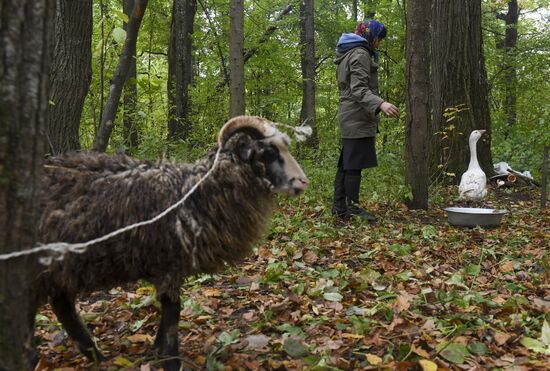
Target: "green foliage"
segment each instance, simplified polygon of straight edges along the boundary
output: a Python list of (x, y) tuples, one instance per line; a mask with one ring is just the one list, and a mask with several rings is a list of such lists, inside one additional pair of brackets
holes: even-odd
[[(216, 134), (228, 117), (229, 88), (223, 82), (229, 67), (228, 54), (229, 4), (220, 0), (206, 0), (198, 3), (193, 36), (194, 82), (189, 92), (192, 129), (186, 141), (169, 141), (167, 133), (168, 109), (167, 91), (168, 51), (172, 5), (170, 1), (149, 3), (139, 34), (137, 49), (137, 83), (138, 95), (137, 112), (128, 112), (138, 127), (139, 147), (131, 150), (133, 155), (142, 158), (172, 157), (190, 162), (203, 155), (214, 146)], [(543, 145), (550, 143), (550, 77), (548, 70), (549, 26), (532, 15), (532, 10), (548, 8), (549, 0), (521, 1), (518, 45), (511, 54), (517, 69), (517, 122), (512, 128), (506, 124), (505, 109), (506, 82), (503, 70), (504, 50), (497, 48), (505, 32), (504, 23), (495, 17), (495, 13), (507, 11), (507, 0), (483, 0), (484, 53), (490, 87), (493, 157), (495, 161), (506, 161), (516, 170), (530, 170), (535, 177), (539, 178)], [(290, 124), (298, 124), (301, 110), (302, 84), (300, 61), (299, 3), (295, 1), (245, 1), (245, 51), (255, 50), (245, 67), (247, 113), (265, 116), (272, 120)], [(360, 5), (358, 19), (362, 20), (367, 12), (375, 11), (375, 17), (385, 23), (389, 32), (381, 47), (380, 72), (380, 87), (383, 98), (399, 105), (403, 114), (399, 120), (382, 118), (377, 142), (379, 167), (365, 170), (362, 196), (377, 203), (411, 199), (411, 191), (405, 183), (403, 154), (405, 131), (405, 2), (383, 0)], [(333, 61), (336, 41), (342, 32), (352, 32), (356, 25), (351, 13), (352, 1), (315, 1), (316, 57), (318, 61), (316, 83), (317, 127), (321, 146), (315, 151), (296, 145), (293, 149), (311, 181), (311, 185), (305, 197), (294, 202), (317, 205), (325, 210), (332, 197), (332, 183), (340, 148), (337, 114), (338, 92)], [(106, 0), (94, 3), (94, 24), (92, 44), (93, 78), (82, 115), (81, 140), (83, 148), (91, 148), (109, 90), (109, 81), (114, 72), (123, 43), (123, 24), (129, 17), (123, 13), (120, 1)], [(125, 107), (121, 103), (108, 151), (129, 151), (124, 136), (122, 119)], [(431, 190), (432, 201), (438, 201), (437, 180)], [(277, 17), (290, 4), (294, 8), (288, 15)], [(271, 27), (277, 27), (267, 38), (265, 33)], [(452, 174), (441, 174), (440, 178), (452, 179)]]

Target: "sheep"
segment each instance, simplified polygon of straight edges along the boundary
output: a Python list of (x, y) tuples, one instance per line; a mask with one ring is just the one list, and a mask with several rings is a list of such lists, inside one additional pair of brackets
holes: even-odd
[(75, 242), (87, 241), (133, 223), (152, 218), (180, 199), (213, 165), (217, 148), (221, 148), (217, 167), (182, 205), (155, 223), (132, 230), (92, 247), (80, 254), (66, 254), (62, 260), (53, 262), (40, 276), (37, 283), (40, 294), (39, 302), (45, 302), (49, 297), (53, 311), (84, 355), (95, 361), (104, 359), (76, 311), (75, 301), (78, 294), (107, 288), (145, 278), (155, 286), (161, 306), (161, 320), (154, 344), (162, 357), (166, 357), (164, 369), (179, 370), (178, 352), (179, 290), (184, 278), (200, 273), (215, 273), (242, 260), (264, 233), (273, 208), (274, 193), (300, 194), (307, 188), (307, 177), (289, 151), (289, 138), (266, 119), (252, 116), (239, 116), (228, 121), (220, 130), (216, 149), (194, 164), (139, 161), (124, 155), (109, 155), (83, 152), (47, 159), (45, 169), (42, 213), (38, 234), (44, 243), (56, 241)]

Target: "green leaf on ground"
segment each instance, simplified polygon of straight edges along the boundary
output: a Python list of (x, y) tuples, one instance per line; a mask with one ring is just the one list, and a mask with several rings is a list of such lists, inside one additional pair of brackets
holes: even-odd
[(465, 356), (466, 358), (470, 353), (465, 345), (458, 343), (451, 343), (445, 347), (440, 353), (441, 356), (452, 363), (461, 364), (465, 362)]

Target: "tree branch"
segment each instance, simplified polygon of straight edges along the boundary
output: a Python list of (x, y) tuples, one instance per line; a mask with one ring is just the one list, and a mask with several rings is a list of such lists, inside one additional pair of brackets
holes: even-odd
[(134, 6), (131, 16), (128, 23), (126, 38), (115, 72), (111, 80), (107, 102), (93, 146), (93, 150), (100, 152), (104, 152), (107, 148), (111, 133), (114, 126), (114, 122), (120, 101), (122, 90), (127, 78), (131, 60), (135, 52), (139, 28), (147, 5), (147, 0), (136, 0)]

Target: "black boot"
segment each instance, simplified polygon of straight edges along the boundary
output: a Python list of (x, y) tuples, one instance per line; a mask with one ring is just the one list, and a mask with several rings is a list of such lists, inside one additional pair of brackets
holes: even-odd
[(343, 169), (339, 166), (335, 177), (334, 188), (334, 199), (332, 209), (332, 214), (336, 216), (343, 216), (347, 213), (346, 198), (345, 188), (344, 181), (344, 173)]
[(349, 216), (357, 216), (371, 223), (376, 222), (376, 217), (359, 206), (359, 195), (361, 179), (361, 174), (350, 174), (346, 172), (344, 180), (347, 208), (346, 214)]

